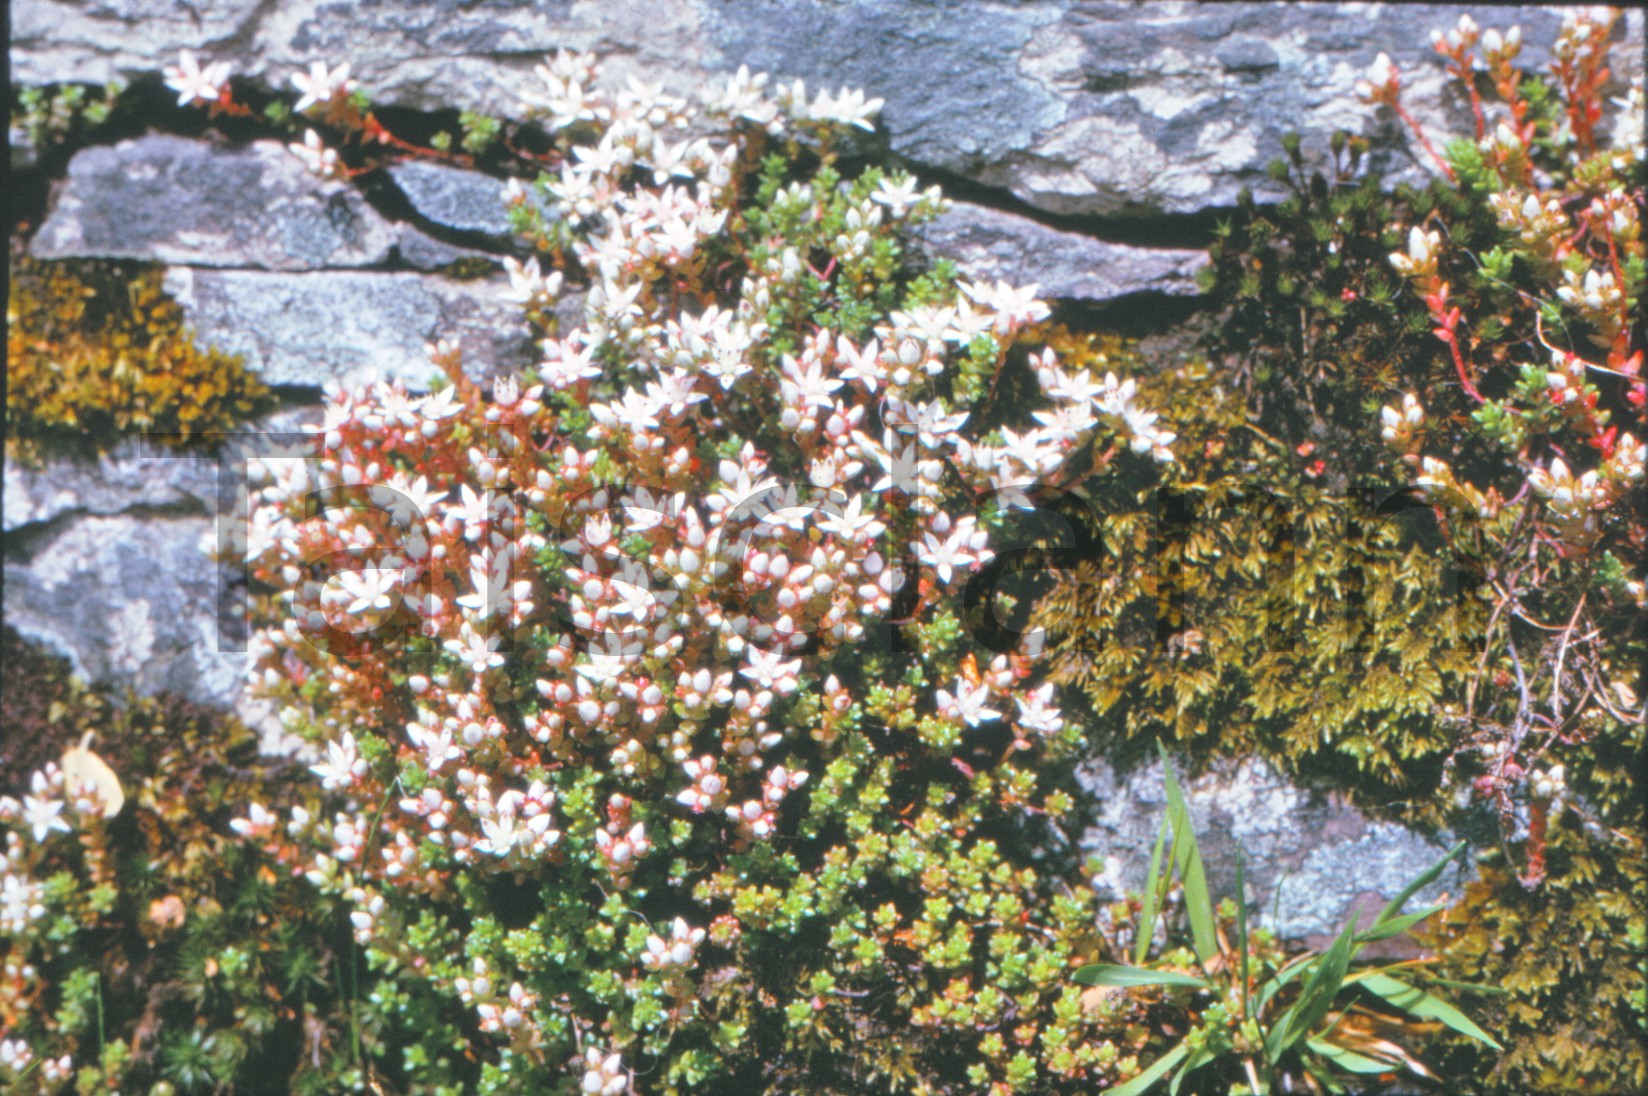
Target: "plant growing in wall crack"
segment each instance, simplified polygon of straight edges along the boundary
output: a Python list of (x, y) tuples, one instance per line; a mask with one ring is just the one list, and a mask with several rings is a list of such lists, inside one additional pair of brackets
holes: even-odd
[[(1163, 1083), (1175, 1094), (1188, 1077), (1204, 1067), (1239, 1067), (1241, 1079), (1230, 1091), (1262, 1096), (1295, 1079), (1312, 1091), (1345, 1092), (1344, 1076), (1391, 1075), (1405, 1070), (1423, 1078), (1435, 1078), (1403, 1045), (1428, 1026), (1443, 1025), (1493, 1046), (1499, 1045), (1456, 1007), (1399, 976), (1422, 963), (1418, 960), (1352, 969), (1365, 946), (1408, 931), (1444, 907), (1402, 912), (1410, 898), (1435, 881), (1466, 846), (1459, 844), (1404, 888), (1365, 929), (1349, 922), (1327, 949), (1288, 956), (1269, 933), (1249, 926), (1241, 856), (1236, 861), (1237, 900), (1215, 906), (1186, 802), (1163, 748), (1168, 805), (1152, 855), (1131, 965), (1092, 964), (1075, 972), (1077, 982), (1118, 989), (1161, 987), (1182, 1000), (1184, 1038), (1135, 1077), (1108, 1090), (1109, 1096), (1135, 1096)], [(1147, 961), (1157, 919), (1176, 877), (1191, 941)]]

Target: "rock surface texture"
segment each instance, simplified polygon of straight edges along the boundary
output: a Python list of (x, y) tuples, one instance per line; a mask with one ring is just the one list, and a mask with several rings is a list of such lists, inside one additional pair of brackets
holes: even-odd
[[(490, 0), (398, 0), (353, 5), (329, 0), (207, 0), (184, 7), (159, 0), (21, 0), (13, 6), (12, 79), (23, 83), (94, 82), (153, 73), (182, 48), (197, 49), (270, 86), (286, 86), (289, 73), (314, 60), (346, 61), (381, 102), (427, 110), (463, 104), (510, 115), (540, 56), (562, 46), (602, 54), (615, 78), (638, 74), (685, 92), (700, 86), (707, 72), (730, 72), (742, 64), (817, 87), (854, 85), (886, 100), (883, 119), (893, 150), (914, 162), (1007, 190), (1033, 207), (1059, 213), (1134, 217), (1229, 206), (1242, 186), (1270, 193), (1263, 171), (1287, 130), (1325, 133), (1339, 126), (1397, 137), (1390, 118), (1370, 122), (1352, 87), (1380, 50), (1405, 71), (1409, 109), (1439, 132), (1463, 132), (1469, 107), (1451, 92), (1426, 34), (1468, 10), (1483, 26), (1522, 24), (1530, 63), (1542, 62), (1534, 43), (1550, 41), (1561, 14), (1553, 9), (1390, 4), (1196, 3), (1059, 0), (1034, 4), (960, 0), (869, 0), (845, 5), (801, 0), (566, 0), (528, 5)], [(1628, 53), (1641, 54), (1644, 24), (1638, 11), (1627, 20)]]
[[(150, 81), (185, 48), (233, 66), (236, 80), (293, 98), (290, 75), (313, 61), (347, 62), (379, 106), (414, 112), (470, 107), (512, 117), (542, 55), (564, 47), (597, 53), (610, 80), (644, 77), (686, 94), (745, 65), (817, 89), (856, 86), (886, 101), (877, 137), (895, 159), (968, 199), (923, 231), (923, 247), (974, 277), (1040, 284), (1044, 296), (1080, 306), (1135, 308), (1141, 299), (1192, 301), (1208, 223), (1245, 188), (1275, 198), (1264, 170), (1293, 129), (1317, 152), (1335, 127), (1372, 137), (1379, 167), (1417, 177), (1424, 172), (1396, 119), (1363, 108), (1353, 86), (1381, 50), (1403, 69), (1407, 104), (1436, 136), (1464, 132), (1470, 108), (1450, 88), (1426, 33), (1470, 10), (1483, 26), (1523, 25), (1531, 62), (1562, 16), (1552, 9), (1345, 4), (940, 0), (550, 0), (526, 5), (509, 0), (195, 0), (18, 0), (11, 6), (11, 79), (21, 85)], [(394, 378), (420, 386), (431, 374), (422, 346), (437, 336), (457, 337), (476, 377), (529, 364), (535, 349), (506, 292), (500, 259), (515, 253), (497, 179), (477, 171), (405, 161), (355, 183), (318, 181), (277, 141), (242, 143), (154, 134), (81, 150), (70, 162), (28, 247), (37, 258), (109, 257), (165, 263), (167, 285), (201, 340), (232, 351), (299, 403), (328, 383)], [(217, 465), (148, 456), (128, 446), (97, 462), (53, 458), (43, 469), (5, 468), (6, 619), (65, 654), (87, 675), (232, 705), (243, 660), (233, 640), (234, 575), (212, 561)], [(1319, 802), (1259, 766), (1197, 780), (1191, 791), (1216, 888), (1229, 892), (1231, 852), (1238, 840), (1249, 852), (1256, 901), (1289, 936), (1334, 932), (1347, 912), (1395, 890), (1441, 850), (1422, 837)], [(1141, 881), (1161, 808), (1160, 771), (1087, 774), (1097, 813), (1088, 843), (1110, 859), (1102, 885), (1118, 889)], [(49, 161), (11, 130), (13, 168), (40, 172)], [(1629, 14), (1620, 58), (1642, 57), (1643, 16)]]
[[(1181, 781), (1215, 895), (1235, 897), (1235, 856), (1240, 847), (1246, 860), (1245, 880), (1249, 910), (1257, 921), (1292, 939), (1320, 938), (1325, 946), (1352, 915), (1377, 912), (1421, 871), (1445, 854), (1451, 845), (1441, 837), (1427, 837), (1399, 825), (1369, 819), (1355, 809), (1292, 784), (1262, 762), (1251, 760)], [(1101, 762), (1084, 771), (1080, 779), (1097, 811), (1082, 846), (1105, 861), (1095, 886), (1115, 899), (1142, 886), (1147, 876), (1150, 853), (1167, 805), (1162, 766), (1157, 761), (1122, 775)], [(1452, 865), (1440, 879), (1419, 894), (1418, 902), (1435, 902), (1445, 893), (1460, 894), (1466, 870)]]
[(221, 267), (295, 270), (368, 267), (386, 263), (397, 240), (394, 228), (351, 185), (315, 178), (282, 143), (261, 140), (239, 149), (169, 135), (153, 135), (107, 147), (92, 147), (75, 156), (48, 218), (32, 240), (31, 251), (36, 258), (108, 257)]
[(163, 285), (179, 302), (199, 339), (244, 357), (249, 368), (274, 385), (321, 387), (331, 381), (349, 385), (393, 378), (422, 391), (436, 371), (425, 355), (424, 346), (438, 338), (457, 339), (464, 352), (466, 366), (476, 377), (531, 364), (533, 347), (518, 306), (503, 299), (505, 288), (494, 281), (462, 283), (446, 278), (407, 272), (319, 271), (293, 274), (172, 267)]
[(1195, 273), (1206, 263), (1206, 253), (1200, 250), (1133, 247), (1052, 228), (1030, 218), (957, 200), (950, 210), (916, 230), (929, 255), (948, 259), (973, 278), (1003, 279), (1018, 284), (1036, 282), (1045, 298), (1099, 305), (1139, 294), (1195, 295)]

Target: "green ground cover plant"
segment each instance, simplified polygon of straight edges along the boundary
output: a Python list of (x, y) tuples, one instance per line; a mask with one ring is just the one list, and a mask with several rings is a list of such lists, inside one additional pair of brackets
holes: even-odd
[[(873, 163), (874, 99), (740, 73), (692, 101), (638, 83), (611, 91), (581, 55), (546, 60), (516, 122), (467, 113), (427, 133), (388, 128), (345, 66), (311, 65), (284, 99), (238, 86), (225, 65), (185, 55), (166, 74), (179, 105), (220, 126), (280, 130), (316, 174), (351, 178), (416, 155), (508, 173), (512, 222), (532, 258), (504, 265), (544, 354), (523, 377), (477, 378), (451, 342), (431, 345), (429, 391), (385, 383), (330, 393), (304, 451), (262, 461), (225, 564), (245, 567), (257, 596), (251, 692), (276, 714), (260, 732), (173, 700), (115, 696), (7, 635), (0, 1078), (20, 1091), (469, 1093), (1273, 1091), (1409, 1081), (1463, 1092), (1623, 1091), (1644, 1083), (1642, 793), (1644, 658), (1642, 88), (1608, 102), (1609, 17), (1574, 11), (1544, 73), (1519, 68), (1520, 36), (1461, 22), (1435, 39), (1478, 120), (1472, 138), (1415, 144), (1437, 167), (1432, 185), (1385, 188), (1356, 137), (1286, 144), (1280, 205), (1243, 201), (1218, 231), (1204, 288), (1215, 320), (1197, 351), (1165, 361), (1120, 340), (1055, 324), (1033, 290), (966, 279), (907, 250), (902, 230), (943, 210), (943, 195)], [(1383, 815), (1467, 837), (1482, 875), (1449, 909), (1389, 910), (1316, 952), (1279, 941), (1209, 893), (1176, 778), (1146, 892), (1101, 909), (1080, 863), (1079, 763), (1154, 755), (1163, 743), (1180, 758), (1259, 757)], [(12, 261), (10, 455), (124, 430), (200, 437), (258, 412), (269, 395), (231, 359), (193, 346), (153, 272)], [(1409, 125), (1399, 72), (1381, 58), (1362, 89), (1372, 106)], [(1425, 961), (1361, 968), (1358, 949), (1400, 931), (1429, 952)], [(69, 132), (97, 114), (37, 99), (32, 114)]]

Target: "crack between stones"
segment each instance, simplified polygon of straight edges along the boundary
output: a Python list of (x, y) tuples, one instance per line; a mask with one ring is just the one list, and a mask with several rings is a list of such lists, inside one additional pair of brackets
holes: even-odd
[(1213, 207), (1191, 213), (1162, 213), (1137, 217), (1110, 217), (1093, 214), (1060, 214), (1032, 205), (1005, 188), (988, 185), (949, 170), (894, 155), (889, 158), (915, 175), (923, 185), (939, 185), (947, 197), (1000, 212), (1019, 216), (1048, 228), (1113, 244), (1146, 249), (1172, 249), (1204, 251), (1213, 243), (1216, 224), (1235, 213), (1231, 208)]
[[(455, 228), (433, 220), (418, 211), (409, 197), (394, 182), (386, 168), (379, 168), (353, 181), (354, 188), (373, 209), (388, 220), (404, 222), (439, 242), (455, 247), (483, 252), (496, 261), (505, 257), (521, 255), (525, 249), (501, 246), (496, 239), (484, 233)], [(491, 178), (499, 177), (478, 169), (470, 169)], [(415, 269), (401, 260), (399, 269)]]
[[(1217, 207), (1189, 213), (1160, 213), (1130, 217), (1055, 213), (1023, 200), (1006, 188), (983, 183), (951, 170), (903, 156), (881, 145), (882, 158), (909, 171), (924, 185), (939, 185), (949, 197), (992, 210), (1019, 216), (1054, 230), (1079, 235), (1102, 242), (1148, 249), (1205, 250), (1213, 242), (1215, 225), (1233, 211)], [(402, 222), (443, 244), (476, 252), (495, 261), (524, 253), (524, 249), (509, 247), (488, 234), (447, 226), (422, 214), (382, 167), (352, 181), (352, 187), (374, 211), (391, 221)], [(279, 0), (266, 0), (226, 42), (247, 40), (263, 17)], [(429, 273), (399, 258), (363, 267), (318, 269), (402, 270)], [(443, 112), (385, 105), (408, 118), (433, 119)], [(115, 143), (130, 134), (109, 133), (76, 148), (74, 152)], [(70, 157), (64, 155), (43, 181), (50, 185), (61, 179)], [(185, 126), (151, 126), (148, 131), (195, 137)], [(478, 167), (469, 169), (495, 179), (502, 177)], [(212, 269), (265, 269), (257, 267), (223, 266)], [(284, 139), (282, 135), (270, 132), (268, 139)]]
[(0, 559), (9, 564), (29, 565), (42, 547), (77, 521), (88, 518), (106, 518), (127, 517), (143, 520), (161, 521), (213, 516), (213, 512), (202, 499), (180, 499), (170, 503), (135, 503), (116, 510), (102, 511), (83, 506), (71, 507), (42, 520), (28, 522), (6, 531), (0, 538)]

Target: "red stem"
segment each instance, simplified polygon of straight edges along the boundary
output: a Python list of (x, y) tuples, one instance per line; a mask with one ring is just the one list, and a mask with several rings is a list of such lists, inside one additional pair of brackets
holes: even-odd
[(1399, 116), (1413, 131), (1427, 153), (1440, 169), (1451, 183), (1457, 181), (1452, 169), (1435, 150), (1419, 124), (1405, 108), (1397, 101), (1393, 100), (1392, 105)]
[(1447, 340), (1451, 350), (1453, 359), (1459, 377), (1465, 392), (1478, 403), (1484, 403), (1485, 399), (1480, 393), (1468, 374), (1468, 370), (1458, 343), (1457, 334), (1451, 333), (1451, 337)]

